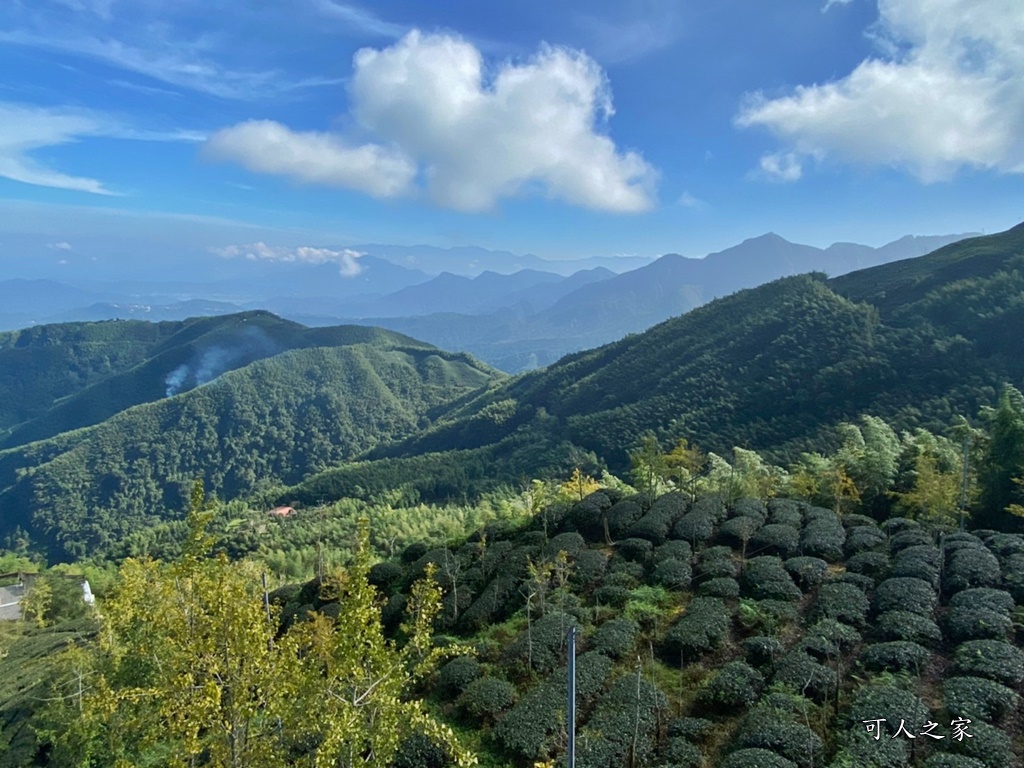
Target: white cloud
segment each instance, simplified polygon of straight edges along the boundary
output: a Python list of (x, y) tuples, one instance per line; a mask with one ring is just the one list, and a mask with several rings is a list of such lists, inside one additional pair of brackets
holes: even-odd
[(74, 142), (83, 138), (100, 136), (114, 138), (151, 141), (201, 141), (205, 136), (197, 132), (181, 131), (153, 131), (137, 129), (123, 124), (110, 116), (85, 110), (64, 107), (52, 108), (4, 102), (0, 102), (0, 177), (28, 184), (108, 195), (116, 194), (96, 179), (69, 175), (45, 166), (31, 156), (35, 150)]
[(333, 135), (317, 132), (295, 132), (277, 122), (253, 120), (219, 131), (210, 138), (205, 151), (213, 158), (235, 162), (254, 172), (289, 176), (305, 182), (350, 188), (379, 197), (390, 197), (407, 193), (416, 174), (415, 164), (397, 150), (373, 144), (351, 145)]
[(792, 152), (777, 152), (764, 155), (760, 161), (760, 170), (764, 177), (772, 181), (787, 182), (793, 182), (799, 180), (802, 175), (802, 165), (800, 156)]
[(339, 20), (355, 30), (365, 34), (396, 38), (401, 36), (408, 30), (404, 26), (385, 21), (371, 12), (348, 3), (344, 3), (337, 0), (312, 0), (315, 7), (325, 16)]
[(670, 46), (678, 40), (682, 29), (679, 16), (682, 7), (678, 0), (620, 0), (614, 6), (614, 15), (609, 17), (607, 13), (600, 15), (579, 14), (575, 21), (587, 38), (587, 49), (592, 50), (599, 60), (608, 63), (620, 63), (636, 59)]
[(304, 246), (296, 247), (270, 246), (263, 242), (257, 242), (251, 244), (209, 248), (212, 253), (225, 258), (244, 258), (248, 260), (258, 260), (293, 263), (321, 264), (334, 262), (338, 264), (340, 274), (345, 277), (351, 277), (360, 273), (363, 268), (358, 262), (359, 258), (366, 254), (348, 249), (337, 250)]
[(684, 191), (678, 200), (678, 204), (683, 207), (698, 210), (704, 210), (709, 207), (708, 203), (701, 199), (693, 195), (688, 191)]
[(853, 1), (851, 0), (827, 0), (825, 4), (822, 8), (822, 13), (826, 13), (832, 8), (836, 6), (843, 6), (847, 5)]
[(950, 179), (962, 167), (1017, 173), (1024, 172), (1024, 4), (1018, 0), (879, 0), (880, 18), (874, 33), (880, 44), (881, 55), (864, 61), (845, 78), (825, 84), (797, 87), (792, 95), (770, 99), (758, 93), (748, 98), (735, 122), (741, 127), (762, 126), (772, 131), (786, 146), (782, 153), (762, 158), (762, 169), (778, 162), (780, 170), (794, 174), (802, 156), (834, 157), (848, 163), (904, 168), (926, 183)]
[(68, 251), (72, 251), (72, 246), (67, 242), (58, 242), (49, 244), (49, 247), (56, 250)]
[(595, 62), (580, 52), (546, 46), (524, 63), (502, 62), (485, 82), (483, 58), (475, 46), (454, 35), (425, 35), (413, 30), (394, 45), (381, 50), (366, 48), (356, 52), (350, 87), (351, 116), (356, 124), (380, 143), (355, 145), (328, 133), (296, 132), (271, 121), (249, 121), (214, 134), (208, 146), (213, 156), (233, 160), (255, 171), (288, 175), (300, 180), (352, 187), (385, 197), (408, 193), (419, 169), (431, 198), (439, 205), (464, 211), (486, 211), (500, 199), (540, 186), (548, 196), (586, 207), (617, 212), (643, 211), (652, 205), (656, 172), (635, 152), (622, 152), (594, 125), (614, 114), (606, 77)]

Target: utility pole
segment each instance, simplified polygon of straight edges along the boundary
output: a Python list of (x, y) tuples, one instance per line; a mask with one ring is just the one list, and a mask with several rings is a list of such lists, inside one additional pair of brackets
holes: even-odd
[(568, 741), (568, 768), (575, 768), (575, 747), (576, 713), (575, 709), (576, 699), (575, 663), (576, 643), (576, 626), (570, 626), (568, 634)]

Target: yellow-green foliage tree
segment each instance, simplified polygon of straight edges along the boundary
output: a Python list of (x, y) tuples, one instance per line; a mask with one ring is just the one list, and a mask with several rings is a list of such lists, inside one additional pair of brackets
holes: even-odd
[(577, 466), (569, 480), (560, 486), (559, 490), (559, 494), (564, 500), (571, 501), (581, 501), (589, 494), (600, 489), (600, 484), (590, 476), (582, 472)]
[(384, 638), (376, 592), (367, 580), (371, 562), (368, 523), (361, 522), (355, 564), (329, 577), (340, 607), (336, 621), (317, 614), (277, 638), (277, 610), (264, 607), (261, 581), (254, 565), (206, 555), (210, 545), (200, 496), (193, 495), (189, 537), (183, 557), (174, 564), (129, 560), (123, 565), (115, 591), (102, 606), (100, 642), (95, 649), (70, 651), (39, 733), (53, 744), (52, 766), (166, 766), (175, 768), (263, 766), (273, 768), (293, 765), (372, 768), (388, 767), (404, 739), (417, 731), (446, 746), (461, 766), (475, 764), (475, 758), (460, 747), (451, 731), (428, 716), (420, 702), (408, 696), (410, 686), (434, 670), (443, 652), (432, 648), (432, 624), (441, 607), (440, 590), (431, 575), (414, 587), (403, 648)]

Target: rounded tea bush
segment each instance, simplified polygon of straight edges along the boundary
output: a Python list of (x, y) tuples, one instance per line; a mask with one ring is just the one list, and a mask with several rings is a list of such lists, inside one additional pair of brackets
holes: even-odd
[(757, 748), (750, 748), (739, 750), (728, 755), (720, 765), (720, 768), (798, 768), (795, 763), (769, 750)]
[(757, 701), (764, 687), (765, 682), (761, 673), (743, 661), (734, 661), (726, 664), (713, 674), (698, 695), (698, 701), (701, 706), (713, 711), (724, 713), (732, 712), (745, 707), (749, 707)]
[(463, 692), (469, 684), (478, 678), (481, 673), (480, 663), (472, 656), (457, 656), (443, 666), (437, 676), (437, 687), (446, 695), (452, 697), (456, 696)]
[(740, 548), (745, 540), (748, 544), (760, 527), (758, 520), (751, 517), (743, 516), (731, 518), (722, 524), (719, 529), (719, 533), (720, 539), (733, 544), (736, 548)]
[(740, 589), (739, 584), (735, 579), (728, 577), (720, 577), (706, 580), (698, 586), (698, 595), (728, 599), (736, 599), (739, 595)]
[(837, 678), (834, 670), (820, 664), (807, 654), (799, 650), (794, 650), (785, 655), (778, 664), (774, 680), (787, 685), (809, 698), (819, 703), (824, 702), (837, 685)]
[(693, 742), (704, 742), (714, 731), (716, 724), (712, 721), (707, 719), (694, 717), (683, 717), (670, 722), (667, 735), (671, 738), (681, 738)]
[(895, 577), (887, 579), (879, 584), (874, 595), (874, 605), (876, 613), (882, 613), (892, 610), (902, 610), (912, 612), (927, 617), (932, 615), (937, 604), (937, 597), (935, 591), (929, 583), (916, 578), (906, 577)]
[(797, 527), (791, 525), (775, 523), (771, 523), (761, 528), (753, 537), (750, 542), (750, 549), (760, 554), (768, 554), (777, 555), (785, 558), (790, 556), (798, 550), (800, 532)]
[(465, 714), (478, 719), (492, 719), (497, 715), (511, 707), (515, 702), (516, 692), (514, 686), (504, 680), (493, 677), (482, 677), (469, 684), (459, 697), (456, 704)]
[(985, 764), (976, 759), (960, 755), (938, 753), (930, 756), (923, 764), (924, 768), (985, 768)]
[(975, 759), (983, 763), (986, 768), (1005, 768), (1014, 764), (1013, 744), (1009, 736), (1002, 730), (991, 726), (983, 722), (974, 721), (968, 727), (968, 732), (972, 733), (973, 738), (965, 738), (960, 741), (952, 741), (948, 746), (951, 752)]
[(591, 649), (604, 654), (614, 659), (620, 658), (633, 649), (639, 629), (638, 625), (631, 620), (624, 618), (613, 618), (603, 623), (595, 632), (590, 644)]
[(690, 562), (692, 555), (692, 548), (688, 542), (680, 540), (673, 540), (656, 547), (653, 553), (652, 559), (655, 563), (670, 559)]
[(876, 578), (886, 574), (891, 564), (888, 555), (882, 552), (869, 551), (859, 553), (847, 559), (846, 566), (848, 572), (861, 574)]
[(823, 560), (819, 558), (803, 556), (797, 556), (785, 561), (784, 566), (787, 571), (802, 590), (807, 591), (823, 583), (828, 572), (828, 564)]
[(627, 538), (617, 543), (616, 547), (616, 551), (619, 556), (627, 560), (637, 562), (643, 562), (652, 551), (653, 547), (652, 543), (648, 540), (640, 538)]
[(663, 753), (663, 758), (671, 768), (702, 768), (704, 761), (703, 752), (695, 745), (682, 737), (669, 737)]
[(684, 590), (690, 587), (692, 576), (691, 566), (689, 560), (664, 559), (655, 566), (652, 576), (653, 581), (658, 585), (663, 586), (669, 589)]
[(746, 659), (751, 666), (762, 668), (774, 666), (775, 661), (783, 654), (783, 646), (777, 638), (766, 636), (755, 636), (742, 641), (740, 645), (744, 652)]
[(580, 552), (575, 558), (570, 577), (571, 584), (584, 589), (591, 588), (601, 581), (608, 567), (608, 558), (601, 550), (587, 550)]
[(800, 765), (811, 765), (818, 764), (816, 758), (823, 754), (824, 746), (821, 738), (804, 723), (795, 720), (791, 714), (773, 707), (760, 704), (749, 712), (741, 724), (733, 744), (734, 748), (754, 748), (767, 749)]
[(983, 720), (991, 724), (998, 724), (1015, 711), (1019, 704), (1019, 696), (1011, 689), (999, 683), (983, 678), (966, 676), (946, 678), (943, 684), (943, 701), (947, 710), (954, 716)]
[(937, 624), (930, 619), (908, 611), (892, 610), (879, 615), (873, 623), (873, 634), (879, 641), (909, 641), (927, 646), (934, 647), (942, 642), (942, 634)]
[(701, 554), (698, 560), (697, 571), (701, 578), (727, 577), (734, 578), (739, 574), (739, 567), (734, 558), (731, 548), (724, 546), (716, 546), (707, 549)]
[(872, 671), (907, 672), (918, 677), (931, 660), (931, 653), (925, 648), (915, 643), (907, 641), (891, 641), (871, 645), (865, 648), (860, 655), (860, 662), (866, 668)]
[(786, 570), (781, 559), (773, 556), (760, 556), (748, 560), (742, 570), (739, 580), (742, 593), (755, 599), (799, 600), (803, 595)]
[(963, 643), (957, 647), (954, 653), (954, 669), (958, 674), (982, 677), (1010, 686), (1018, 685), (1024, 681), (1024, 653), (1009, 643), (995, 640), (971, 640)]
[(969, 640), (991, 639), (998, 640), (1006, 640), (1013, 631), (1012, 620), (1004, 613), (995, 611), (982, 607), (973, 607), (962, 606), (951, 608), (946, 617), (946, 633), (949, 640), (955, 644)]
[(1015, 607), (1015, 603), (1012, 596), (1004, 590), (983, 587), (963, 590), (957, 593), (949, 600), (950, 609), (965, 608), (977, 608), (989, 610), (1008, 616), (1012, 613)]
[(950, 558), (943, 579), (944, 590), (949, 593), (971, 588), (992, 586), (999, 583), (1001, 574), (999, 561), (992, 553), (980, 547), (971, 546), (955, 551)]
[(437, 744), (424, 734), (414, 733), (403, 741), (391, 764), (393, 768), (447, 768), (454, 765), (453, 759), (445, 747)]
[(886, 542), (886, 536), (877, 525), (873, 524), (847, 527), (847, 535), (844, 549), (848, 556), (879, 548)]
[(675, 539), (685, 540), (695, 546), (706, 542), (714, 535), (714, 521), (710, 515), (695, 509), (682, 517), (673, 527), (671, 535)]
[(918, 528), (915, 528), (902, 531), (898, 533), (892, 534), (889, 542), (890, 550), (894, 555), (901, 551), (910, 547), (919, 546), (934, 546), (934, 540), (932, 534), (928, 531)]
[(681, 652), (689, 663), (697, 657), (720, 647), (727, 638), (730, 625), (730, 612), (721, 599), (697, 596), (691, 601), (685, 612), (668, 633), (665, 639), (665, 645), (673, 658), (678, 658)]
[(399, 564), (391, 562), (382, 562), (376, 564), (371, 567), (367, 578), (368, 582), (379, 589), (382, 593), (389, 593), (392, 587), (401, 581), (404, 574), (404, 570)]
[(813, 607), (812, 614), (817, 619), (834, 619), (856, 627), (864, 626), (868, 608), (868, 599), (862, 590), (851, 584), (836, 582), (827, 582), (820, 587)]
[(802, 527), (803, 521), (803, 516), (798, 502), (793, 501), (786, 499), (770, 499), (767, 504), (769, 515), (768, 522), (771, 524), (778, 524), (787, 525), (798, 529)]

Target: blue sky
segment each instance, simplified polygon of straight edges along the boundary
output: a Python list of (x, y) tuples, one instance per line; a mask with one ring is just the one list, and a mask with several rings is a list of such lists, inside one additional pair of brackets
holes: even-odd
[(696, 257), (768, 231), (814, 246), (849, 240), (878, 245), (903, 235), (1002, 230), (1024, 219), (1024, 4), (1016, 0), (568, 0), (348, 2), (340, 0), (7, 0), (0, 5), (0, 263), (13, 249), (38, 247), (40, 260), (66, 260), (80, 253), (211, 254), (232, 245), (263, 242), (277, 255), (304, 246), (331, 247), (363, 243), (477, 245), (556, 258), (677, 252)]

